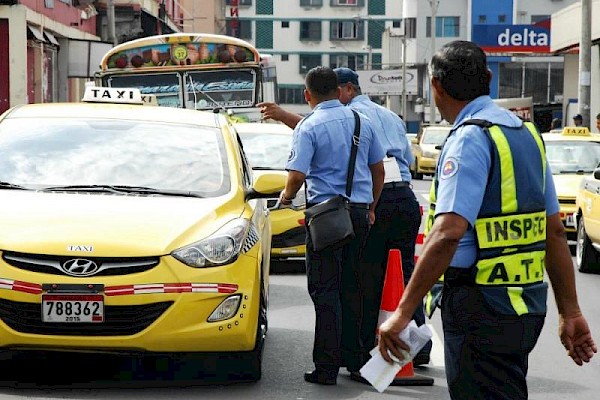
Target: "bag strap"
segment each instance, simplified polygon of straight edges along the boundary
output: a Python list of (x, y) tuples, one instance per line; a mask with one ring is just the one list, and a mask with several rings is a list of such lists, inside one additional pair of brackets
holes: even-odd
[(355, 165), (357, 154), (359, 142), (360, 130), (360, 119), (358, 114), (356, 111), (352, 110), (355, 120), (355, 125), (354, 132), (352, 138), (352, 142), (351, 153), (349, 162), (347, 178), (346, 187), (346, 195), (349, 200), (350, 198), (352, 189), (353, 179), (355, 169)]

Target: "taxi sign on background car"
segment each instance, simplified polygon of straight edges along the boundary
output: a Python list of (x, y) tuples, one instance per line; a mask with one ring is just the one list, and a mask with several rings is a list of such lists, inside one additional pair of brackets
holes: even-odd
[(565, 127), (562, 132), (563, 137), (564, 136), (591, 136), (589, 129), (586, 127)]
[(82, 101), (87, 102), (115, 103), (122, 104), (144, 104), (140, 90), (136, 88), (114, 88), (90, 86), (86, 87)]

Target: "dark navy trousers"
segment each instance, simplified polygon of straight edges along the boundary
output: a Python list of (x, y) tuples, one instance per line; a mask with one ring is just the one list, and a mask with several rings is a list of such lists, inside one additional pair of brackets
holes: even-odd
[[(421, 222), (420, 206), (411, 188), (407, 186), (395, 188), (385, 188), (382, 192), (376, 210), (376, 221), (370, 231), (362, 261), (365, 273), (362, 279), (364, 286), (368, 288), (368, 295), (364, 299), (364, 322), (360, 332), (365, 347), (361, 358), (364, 364), (370, 357), (368, 353), (375, 345), (381, 299), (389, 249), (400, 249), (404, 282), (406, 286), (414, 270), (415, 245)], [(426, 321), (423, 307), (421, 306), (416, 311), (413, 317), (418, 326), (423, 325)], [(431, 341), (421, 351), (429, 355), (431, 348)]]
[(351, 207), (350, 211), (353, 223), (355, 238), (341, 248), (334, 250), (327, 249), (320, 252), (313, 252), (312, 247), (312, 240), (307, 230), (306, 245), (306, 268), (309, 294), (314, 304), (316, 319), (313, 352), (313, 361), (317, 369), (328, 372), (331, 377), (337, 376), (340, 366), (346, 366), (350, 363), (357, 363), (356, 370), (360, 367), (356, 358), (362, 348), (360, 337), (360, 327), (362, 323), (362, 317), (363, 287), (358, 280), (363, 266), (359, 263), (369, 230), (368, 213), (366, 208), (357, 208)]
[(446, 283), (443, 290), (441, 313), (443, 323), (446, 376), (451, 399), (496, 400), (525, 400), (528, 396), (526, 380), (528, 365), (528, 356), (536, 344), (544, 323), (545, 315), (502, 315), (494, 311), (487, 303), (477, 286), (452, 286)]

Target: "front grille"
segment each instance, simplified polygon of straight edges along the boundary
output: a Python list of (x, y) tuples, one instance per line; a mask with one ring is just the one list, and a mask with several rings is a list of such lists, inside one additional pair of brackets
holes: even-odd
[(93, 276), (117, 276), (131, 274), (150, 270), (159, 264), (159, 257), (87, 257), (61, 256), (21, 253), (6, 251), (2, 255), (3, 260), (10, 265), (20, 269), (38, 273), (43, 273), (57, 275), (68, 275), (62, 270), (61, 265), (67, 261), (76, 258), (84, 258), (95, 262), (99, 267), (99, 271)]
[(562, 204), (568, 204), (575, 205), (576, 203), (576, 199), (572, 198), (573, 199), (559, 199), (559, 203)]
[(41, 315), (41, 303), (18, 302), (4, 299), (0, 299), (0, 319), (13, 330), (23, 333), (43, 335), (90, 336), (125, 336), (137, 334), (149, 326), (169, 308), (173, 302), (169, 301), (141, 305), (125, 306), (104, 306), (104, 322), (100, 323), (43, 323)]
[(280, 234), (272, 236), (272, 248), (280, 248), (291, 247), (305, 244), (306, 235), (306, 231), (304, 226), (298, 226)]

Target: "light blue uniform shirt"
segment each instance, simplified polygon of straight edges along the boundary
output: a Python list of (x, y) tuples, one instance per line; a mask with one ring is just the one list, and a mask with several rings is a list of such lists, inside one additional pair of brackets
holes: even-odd
[(394, 157), (398, 165), (401, 174), (402, 180), (410, 182), (411, 178), (411, 174), (409, 168), (414, 159), (408, 139), (406, 135), (406, 128), (401, 118), (390, 110), (371, 101), (367, 95), (360, 95), (353, 98), (348, 105), (352, 108), (366, 115), (372, 122), (377, 136), (387, 156)]
[[(476, 241), (473, 227), (482, 203), (491, 165), (490, 142), (480, 126), (468, 125), (457, 128), (463, 121), (471, 119), (483, 119), (495, 124), (518, 128), (524, 123), (511, 112), (496, 105), (489, 96), (480, 96), (469, 103), (458, 115), (451, 132), (443, 148), (438, 165), (438, 173), (439, 181), (435, 215), (452, 212), (461, 216), (469, 222), (469, 228), (459, 242), (457, 250), (450, 265), (454, 267), (470, 267), (476, 261)], [(545, 192), (546, 212), (548, 216), (555, 214), (560, 211), (550, 167), (547, 163), (546, 174)], [(442, 174), (441, 168), (450, 157), (455, 160), (456, 170), (449, 173)]]
[[(345, 195), (348, 166), (350, 157), (352, 140), (355, 124), (355, 118), (350, 108), (344, 107), (338, 99), (325, 101), (317, 105), (294, 129), (292, 147), (286, 169), (300, 172), (306, 175), (307, 202), (316, 203), (324, 201), (337, 195)], [(385, 152), (376, 138), (371, 121), (365, 115), (360, 115), (361, 121), (360, 140), (356, 160), (351, 197), (349, 201), (357, 203), (373, 203), (372, 178), (369, 166), (379, 162), (385, 157)]]

